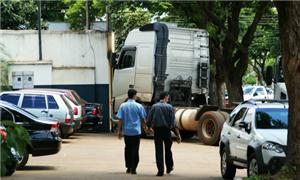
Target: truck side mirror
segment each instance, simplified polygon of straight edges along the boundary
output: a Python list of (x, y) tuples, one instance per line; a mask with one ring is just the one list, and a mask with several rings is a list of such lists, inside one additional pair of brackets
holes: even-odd
[(267, 66), (266, 72), (265, 79), (267, 86), (270, 86), (272, 83), (273, 74), (273, 70), (272, 66)]

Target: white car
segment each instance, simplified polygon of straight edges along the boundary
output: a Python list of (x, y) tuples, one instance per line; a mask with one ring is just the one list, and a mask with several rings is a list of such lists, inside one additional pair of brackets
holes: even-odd
[(264, 87), (265, 86), (245, 86), (247, 87), (243, 87), (243, 95), (244, 101), (245, 101), (252, 99), (273, 99), (274, 97), (272, 89)]
[(224, 124), (222, 129), (220, 142), (221, 174), (224, 179), (233, 179), (237, 168), (247, 168), (247, 174), (250, 176), (267, 173), (275, 174), (284, 164), (286, 158), (287, 144), (288, 112), (288, 105), (287, 101), (277, 101), (273, 100), (257, 101), (253, 100), (251, 101), (246, 101), (242, 103), (234, 109), (227, 120)]

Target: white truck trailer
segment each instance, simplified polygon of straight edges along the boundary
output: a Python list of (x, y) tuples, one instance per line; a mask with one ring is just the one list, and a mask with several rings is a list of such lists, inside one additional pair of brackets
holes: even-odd
[(190, 29), (173, 27), (169, 27), (165, 24), (161, 23), (153, 23), (131, 31), (127, 37), (118, 59), (114, 68), (113, 87), (113, 113), (117, 112), (120, 105), (127, 97), (127, 92), (129, 88), (135, 88), (138, 92), (137, 96), (144, 105), (147, 111), (158, 99), (159, 93), (163, 91), (169, 91), (171, 98), (171, 104), (176, 108), (176, 121), (183, 137), (190, 137), (197, 133), (202, 142), (209, 145), (218, 145), (219, 138), (223, 123), (228, 115), (226, 112), (220, 111), (218, 107), (207, 105), (209, 89), (209, 73), (210, 68), (209, 59), (209, 35), (206, 30), (198, 29)]

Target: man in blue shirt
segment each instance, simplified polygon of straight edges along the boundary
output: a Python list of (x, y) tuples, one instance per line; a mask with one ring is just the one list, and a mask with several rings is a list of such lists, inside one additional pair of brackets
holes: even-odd
[(141, 121), (144, 128), (145, 126), (146, 128), (145, 118), (146, 120), (146, 113), (143, 106), (135, 101), (136, 97), (137, 91), (133, 89), (129, 89), (128, 92), (128, 99), (126, 102), (122, 103), (118, 111), (117, 116), (119, 120), (118, 127), (118, 136), (120, 140), (123, 134), (124, 135), (125, 147), (125, 162), (127, 170), (126, 173), (136, 174), (136, 169), (138, 165), (139, 159), (139, 150), (141, 131)]

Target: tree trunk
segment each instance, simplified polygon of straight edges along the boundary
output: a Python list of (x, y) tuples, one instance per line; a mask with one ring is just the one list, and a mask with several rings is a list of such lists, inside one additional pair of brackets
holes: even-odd
[(229, 99), (230, 105), (234, 105), (232, 103), (238, 102), (242, 102), (243, 100), (242, 82), (242, 79), (237, 77), (237, 76), (232, 75), (228, 75), (229, 77), (228, 81), (226, 82), (226, 86), (229, 93), (228, 95)]
[(290, 166), (296, 167), (296, 177), (293, 179), (300, 179), (300, 28), (299, 30), (300, 22), (300, 3), (295, 1), (296, 2), (282, 2), (276, 3), (277, 9), (278, 9), (280, 33), (282, 48), (283, 69), (289, 98), (289, 114), (288, 116), (289, 120), (288, 127), (288, 146), (287, 161), (287, 165)]

